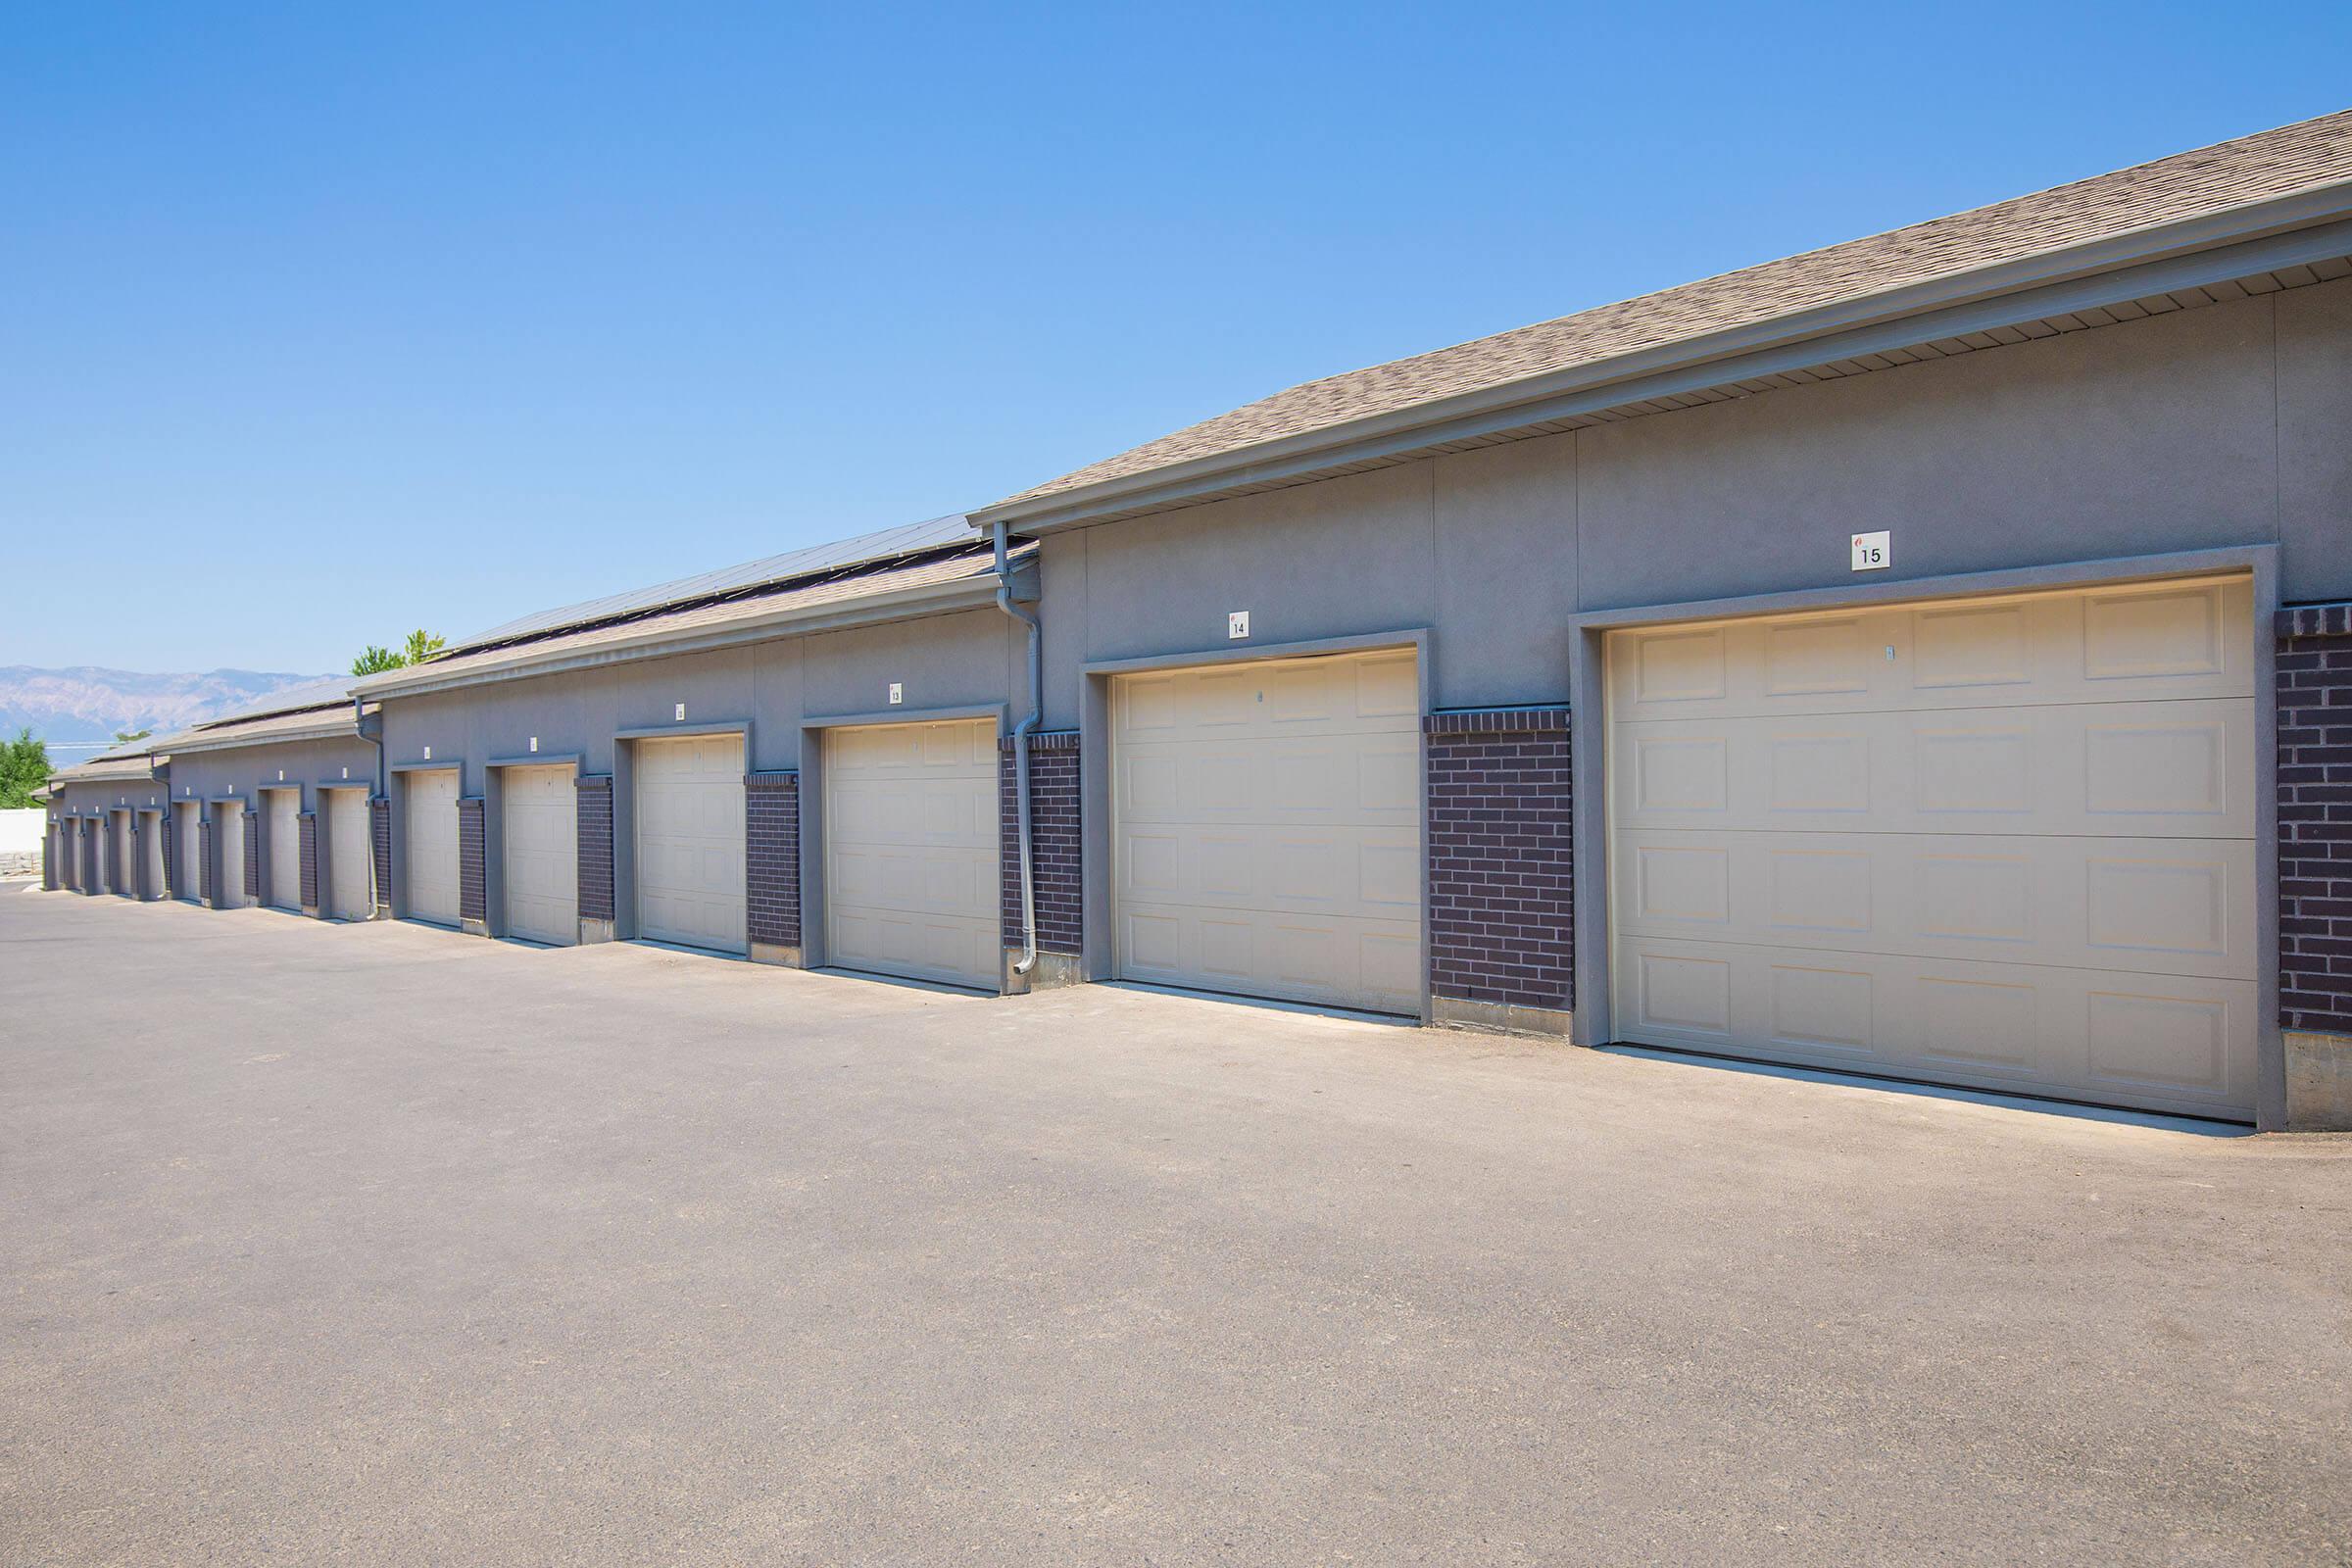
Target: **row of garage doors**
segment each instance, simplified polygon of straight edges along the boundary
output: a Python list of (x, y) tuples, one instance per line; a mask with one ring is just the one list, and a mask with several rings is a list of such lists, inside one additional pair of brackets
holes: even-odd
[[(999, 965), (996, 726), (984, 720), (843, 728), (825, 736), (824, 877), (828, 962), (851, 968), (994, 989)], [(641, 939), (737, 955), (747, 951), (746, 775), (743, 738), (730, 733), (637, 741), (631, 751), (636, 933)], [(566, 946), (577, 939), (577, 826), (575, 770), (570, 765), (501, 768), (499, 798), (505, 935)], [(459, 922), (460, 773), (453, 768), (412, 772), (406, 777), (408, 910), (416, 918), (453, 925)]]
[[(2256, 1004), (2254, 715), (2250, 587), (2242, 577), (1631, 629), (1606, 639), (1610, 1032), (1616, 1040), (2170, 1109), (2251, 1114)], [(1110, 690), (1111, 968), (1128, 979), (1397, 1013), (1419, 1013), (1424, 994), (1420, 670), (1408, 649), (1123, 674)], [(1000, 960), (997, 743), (992, 722), (834, 729), (822, 741), (822, 889), (830, 964), (994, 988)], [(642, 937), (729, 952), (745, 951), (745, 762), (740, 735), (637, 742), (633, 750), (636, 915)], [(567, 943), (576, 929), (571, 770), (509, 769), (504, 782), (506, 916), (513, 933)], [(456, 772), (411, 781), (411, 908), (425, 918), (456, 919)]]

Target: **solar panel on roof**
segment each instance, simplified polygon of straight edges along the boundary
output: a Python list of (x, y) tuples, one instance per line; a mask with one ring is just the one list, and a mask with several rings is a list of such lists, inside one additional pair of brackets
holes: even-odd
[(964, 515), (957, 514), (847, 539), (822, 543), (702, 574), (534, 613), (484, 631), (451, 645), (454, 652), (760, 586), (765, 584), (976, 540), (976, 536)]
[(195, 727), (199, 728), (339, 703), (349, 703), (353, 677), (337, 676), (290, 687), (267, 695), (240, 709), (203, 720)]

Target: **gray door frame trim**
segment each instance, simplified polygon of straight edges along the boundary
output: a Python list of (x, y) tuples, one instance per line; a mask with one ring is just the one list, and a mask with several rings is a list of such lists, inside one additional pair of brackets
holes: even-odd
[(1435, 633), (1427, 626), (1280, 643), (1225, 645), (1215, 648), (1085, 662), (1081, 664), (1080, 744), (1082, 924), (1080, 979), (1090, 981), (1116, 977), (1110, 711), (1112, 683), (1118, 675), (1411, 648), (1415, 656), (1417, 688), (1416, 748), (1416, 821), (1422, 848), (1416, 861), (1421, 932), (1419, 1019), (1425, 1025), (1432, 1021), (1428, 857), (1428, 738), (1420, 721), (1429, 715), (1435, 683)]
[(2143, 556), (2094, 559), (2051, 564), (1582, 612), (1569, 616), (1570, 648), (1574, 987), (1572, 1041), (1588, 1047), (1612, 1042), (1608, 898), (1607, 722), (1603, 638), (1607, 632), (1636, 627), (2024, 592), (2092, 588), (2177, 577), (2230, 573), (2247, 574), (2252, 586), (2257, 968), (2256, 1126), (2266, 1132), (2285, 1125), (2284, 1037), (2278, 1018), (2279, 955), (2276, 661), (2281, 546), (2267, 543)]
[[(612, 731), (613, 760), (611, 774), (612, 824), (613, 938), (620, 941), (639, 941), (639, 928), (635, 861), (637, 834), (635, 788), (635, 742), (735, 735), (741, 739), (745, 776), (754, 770), (755, 743), (751, 718), (676, 722)], [(745, 858), (745, 898), (746, 955), (749, 950), (749, 788), (744, 796), (745, 817), (742, 851)], [(712, 950), (683, 948), (679, 951), (716, 952)]]
[[(801, 739), (798, 797), (802, 966), (813, 969), (829, 965), (824, 814), (827, 789), (826, 735), (830, 730), (900, 724), (993, 721), (1000, 741), (1009, 730), (1009, 703), (996, 703), (921, 709), (891, 709), (876, 712), (805, 716), (799, 724)], [(1002, 869), (1004, 848), (1000, 820), (998, 858)]]

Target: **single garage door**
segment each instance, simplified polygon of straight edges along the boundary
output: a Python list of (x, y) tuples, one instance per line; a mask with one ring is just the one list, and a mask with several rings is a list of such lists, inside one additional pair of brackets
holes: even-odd
[(264, 858), (269, 874), (269, 903), (277, 907), (296, 910), (301, 909), (299, 820), (301, 796), (299, 790), (279, 789), (262, 792), (267, 803)]
[(131, 857), (130, 812), (124, 808), (110, 812), (108, 841), (109, 886), (114, 893), (126, 897), (136, 897), (135, 870)]
[(181, 900), (196, 901), (202, 897), (201, 854), (202, 850), (201, 806), (193, 800), (174, 804), (174, 853), (176, 857), (176, 893)]
[(241, 801), (232, 800), (214, 804), (212, 808), (213, 846), (216, 857), (215, 908), (232, 908), (244, 906), (244, 842), (246, 815)]
[(577, 938), (577, 836), (574, 774), (571, 765), (510, 767), (501, 770), (504, 904), (507, 935), (556, 946), (575, 945)]
[(455, 768), (409, 772), (406, 776), (406, 833), (407, 909), (410, 917), (454, 926), (460, 922), (458, 805), (461, 775)]
[(1415, 656), (1408, 650), (1232, 664), (1120, 677), (1113, 690), (1114, 939), (1117, 972), (1131, 979), (1388, 1012), (1418, 1013), (1422, 1005), (1420, 704)]
[(738, 735), (710, 735), (636, 742), (633, 758), (636, 832), (635, 879), (639, 938), (736, 954), (746, 953), (746, 847), (743, 739)]
[(2256, 1030), (2255, 733), (2250, 585), (2235, 577), (1646, 629), (1612, 634), (1608, 647), (1613, 1033), (1625, 1040), (2162, 1110), (2251, 1116)]
[(873, 725), (828, 731), (824, 738), (825, 959), (829, 964), (992, 989), (1000, 985), (998, 766), (995, 723), (982, 721)]
[(368, 792), (363, 789), (321, 791), (325, 815), (327, 914), (334, 919), (357, 921), (372, 918), (372, 852)]

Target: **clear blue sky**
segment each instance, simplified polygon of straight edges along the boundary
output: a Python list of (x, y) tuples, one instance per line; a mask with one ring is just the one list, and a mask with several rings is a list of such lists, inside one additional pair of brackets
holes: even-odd
[(2352, 7), (2287, 2), (2242, 20), (2204, 6), (1323, 8), (1247, 5), (927, 13), (856, 6), (45, 6), (14, 12), (0, 53), (0, 663), (326, 670), (418, 623), (457, 636), (539, 608), (985, 502), (1283, 386), (2345, 107), (2352, 94)]

